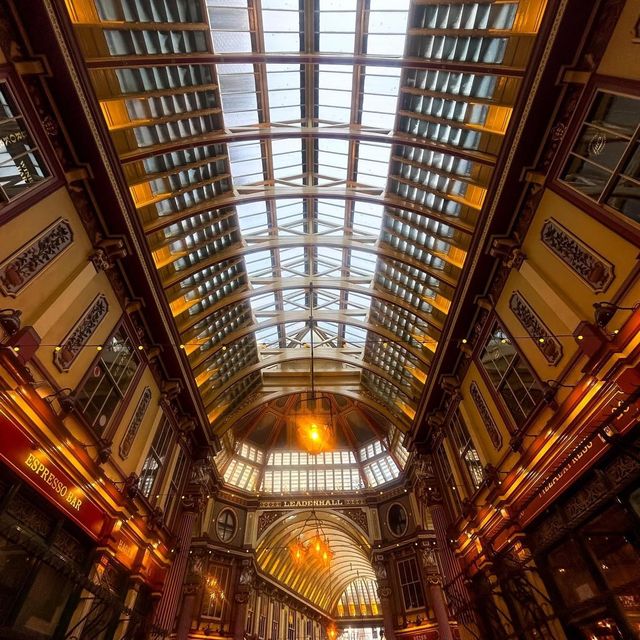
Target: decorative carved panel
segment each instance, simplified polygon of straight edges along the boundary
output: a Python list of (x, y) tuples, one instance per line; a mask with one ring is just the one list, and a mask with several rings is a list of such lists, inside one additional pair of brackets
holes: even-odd
[(59, 350), (55, 351), (53, 360), (55, 365), (62, 371), (67, 371), (102, 321), (108, 312), (108, 303), (106, 298), (103, 294), (99, 294), (93, 301), (85, 312), (80, 320), (63, 341)]
[(147, 409), (150, 403), (152, 394), (151, 393), (150, 387), (146, 386), (143, 392), (127, 430), (121, 441), (119, 449), (120, 455), (123, 460), (127, 458), (136, 435), (142, 422)]
[(558, 339), (554, 336), (524, 298), (520, 292), (514, 291), (510, 299), (509, 304), (511, 310), (529, 335), (534, 339), (535, 344), (549, 364), (556, 365), (562, 357), (563, 353), (562, 347)]
[(69, 222), (63, 219), (59, 219), (16, 252), (0, 266), (0, 289), (5, 296), (15, 296), (48, 265), (68, 248), (73, 243), (73, 233)]
[(541, 233), (542, 242), (595, 292), (605, 292), (615, 277), (613, 265), (575, 236), (555, 220), (551, 218), (545, 221)]
[(362, 509), (339, 509), (338, 511), (345, 516), (350, 519), (354, 522), (362, 529), (368, 534), (369, 532), (367, 519), (366, 512)]
[(498, 450), (502, 447), (502, 436), (492, 416), (480, 391), (475, 382), (471, 382), (470, 389), (471, 396), (481, 417), (482, 421), (495, 448)]
[(258, 537), (274, 522), (286, 513), (286, 511), (280, 510), (275, 510), (273, 511), (266, 511), (260, 514), (258, 521), (258, 531), (257, 533)]

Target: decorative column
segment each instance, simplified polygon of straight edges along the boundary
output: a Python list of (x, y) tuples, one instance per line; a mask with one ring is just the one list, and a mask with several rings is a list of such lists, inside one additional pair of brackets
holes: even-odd
[(176, 541), (177, 554), (167, 574), (162, 595), (155, 612), (153, 623), (155, 627), (164, 631), (164, 638), (172, 632), (179, 604), (188, 561), (189, 552), (193, 533), (193, 529), (197, 514), (201, 506), (201, 501), (197, 495), (187, 495), (183, 503), (183, 510), (176, 531), (177, 543)]
[(477, 638), (475, 615), (471, 607), (471, 598), (464, 581), (462, 569), (458, 560), (450, 546), (447, 532), (448, 520), (442, 498), (440, 493), (430, 457), (425, 456), (418, 460), (416, 474), (418, 481), (417, 489), (421, 498), (425, 501), (433, 524), (436, 540), (437, 555), (444, 580), (446, 594), (453, 614), (459, 625), (460, 634), (464, 639), (465, 633), (464, 627), (470, 628)]
[[(79, 602), (67, 626), (67, 635), (73, 635), (78, 638), (81, 637), (84, 627), (93, 609), (96, 605), (95, 601), (97, 596), (92, 592), (87, 589), (83, 589), (80, 596)], [(96, 585), (100, 585), (109, 565), (110, 560), (110, 556), (107, 550), (103, 548), (99, 548), (95, 559), (90, 570), (88, 577), (90, 581)]]
[(429, 599), (435, 615), (440, 640), (453, 640), (453, 635), (447, 607), (442, 588), (442, 578), (439, 571), (437, 562), (435, 541), (423, 541), (420, 553)]
[(387, 570), (383, 554), (376, 554), (375, 559), (374, 568), (378, 584), (378, 591), (383, 617), (383, 623), (386, 640), (395, 640), (395, 630), (393, 604), (391, 596), (392, 592), (387, 574)]
[(234, 596), (235, 611), (234, 615), (233, 632), (233, 636), (234, 640), (244, 640), (247, 611), (247, 606), (254, 581), (255, 573), (250, 560), (243, 560), (243, 565), (237, 587)]
[(142, 623), (139, 619), (134, 619), (132, 624), (132, 618), (131, 614), (134, 610), (141, 583), (141, 577), (137, 575), (130, 578), (130, 584), (125, 597), (124, 604), (124, 610), (119, 620), (118, 625), (114, 634), (113, 638), (123, 638), (127, 636), (127, 631)]
[(196, 581), (188, 580), (183, 589), (183, 597), (179, 615), (176, 626), (176, 636), (177, 640), (187, 640), (188, 635), (191, 628), (191, 624), (193, 617), (193, 613), (198, 593), (201, 586), (201, 577)]

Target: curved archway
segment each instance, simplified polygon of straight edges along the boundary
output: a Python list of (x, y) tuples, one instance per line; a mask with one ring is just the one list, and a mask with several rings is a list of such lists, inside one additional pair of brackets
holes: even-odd
[[(333, 510), (315, 511), (307, 509), (284, 515), (265, 530), (259, 539), (256, 548), (256, 559), (261, 569), (288, 588), (297, 592), (310, 602), (329, 613), (333, 613), (341, 596), (354, 578), (375, 580), (375, 575), (369, 558), (371, 545), (364, 531), (353, 522)], [(299, 566), (291, 560), (289, 547), (297, 539), (308, 542), (318, 530), (326, 536), (335, 555), (329, 567), (325, 568), (313, 558)]]

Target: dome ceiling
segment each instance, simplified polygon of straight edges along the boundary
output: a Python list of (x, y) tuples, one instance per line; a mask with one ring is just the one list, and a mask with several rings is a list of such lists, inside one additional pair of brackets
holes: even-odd
[(362, 403), (337, 394), (325, 394), (322, 399), (334, 426), (335, 438), (330, 452), (311, 455), (301, 446), (298, 435), (298, 410), (307, 394), (291, 394), (263, 404), (236, 422), (222, 439), (223, 450), (216, 458), (217, 468), (227, 483), (242, 489), (267, 493), (310, 493), (316, 491), (340, 492), (373, 488), (396, 479), (406, 464), (408, 454), (401, 444), (402, 433), (384, 417)]

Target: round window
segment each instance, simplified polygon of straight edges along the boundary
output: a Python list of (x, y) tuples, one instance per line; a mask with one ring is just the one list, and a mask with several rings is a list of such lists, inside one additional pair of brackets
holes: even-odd
[(408, 524), (408, 519), (406, 509), (400, 504), (395, 503), (389, 508), (387, 516), (388, 526), (391, 532), (396, 536), (402, 536), (406, 532)]
[(216, 532), (219, 539), (223, 542), (228, 542), (232, 540), (236, 534), (237, 522), (235, 513), (230, 509), (223, 509), (218, 516), (216, 523)]

